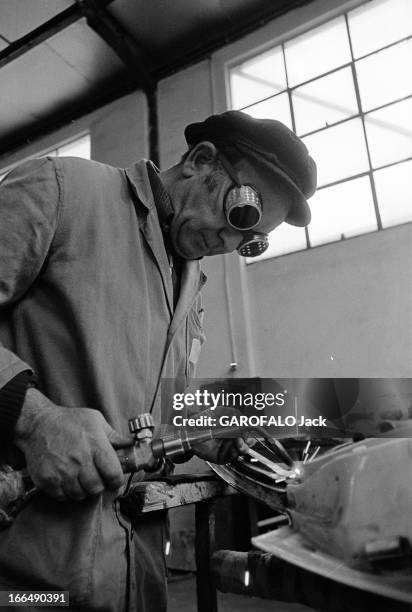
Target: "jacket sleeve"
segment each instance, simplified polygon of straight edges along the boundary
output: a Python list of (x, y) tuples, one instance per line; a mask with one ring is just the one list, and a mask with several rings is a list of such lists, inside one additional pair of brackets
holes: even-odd
[[(42, 158), (28, 161), (9, 173), (0, 184), (0, 317), (4, 314), (6, 308), (12, 307), (28, 290), (35, 281), (44, 264), (56, 230), (62, 199), (62, 182), (52, 158)], [(31, 371), (31, 367), (16, 355), (0, 344), (0, 389), (19, 373), (26, 370)]]

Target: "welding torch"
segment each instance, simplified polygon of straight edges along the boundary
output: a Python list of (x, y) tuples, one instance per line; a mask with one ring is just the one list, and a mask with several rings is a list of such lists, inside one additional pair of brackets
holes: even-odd
[(135, 439), (135, 444), (131, 447), (116, 450), (124, 473), (142, 470), (149, 471), (156, 471), (165, 457), (170, 459), (187, 454), (192, 450), (194, 445), (215, 439), (240, 436), (252, 431), (265, 439), (266, 443), (278, 458), (290, 468), (293, 464), (293, 460), (280, 442), (270, 437), (264, 429), (260, 427), (225, 426), (198, 430), (181, 429), (157, 438), (153, 438), (154, 423), (151, 414), (143, 414), (129, 420), (129, 430)]
[[(260, 437), (265, 439), (265, 443), (281, 461), (289, 467), (293, 466), (293, 461), (284, 447), (278, 440), (271, 438), (263, 428), (257, 427), (230, 426), (197, 430), (179, 429), (156, 438), (153, 437), (154, 423), (152, 415), (147, 412), (129, 420), (129, 430), (135, 441), (133, 445), (116, 450), (123, 472), (127, 474), (143, 470), (150, 473), (160, 470), (165, 458), (173, 459), (186, 454), (190, 452), (196, 444), (214, 439), (219, 439), (231, 437), (240, 437), (252, 431)], [(0, 488), (0, 528), (1, 524), (2, 512), (7, 516), (15, 515), (24, 504), (38, 491), (25, 471), (18, 472), (8, 466), (1, 469)]]

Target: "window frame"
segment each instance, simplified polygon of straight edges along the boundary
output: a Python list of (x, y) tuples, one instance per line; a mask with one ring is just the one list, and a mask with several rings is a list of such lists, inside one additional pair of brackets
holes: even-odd
[[(345, 2), (316, 0), (315, 2), (290, 12), (267, 24), (257, 31), (217, 52), (211, 59), (213, 109), (216, 114), (232, 108), (230, 85), (230, 73), (233, 68), (281, 45), (284, 54), (284, 44), (300, 35), (310, 31), (336, 18), (344, 16), (350, 47), (350, 62), (292, 87), (286, 89), (291, 109), (293, 127), (295, 127), (291, 102), (291, 92), (296, 88), (348, 66), (353, 76), (358, 107), (356, 114), (330, 124), (336, 126), (357, 118), (361, 118), (363, 134), (367, 149), (368, 169), (358, 174), (322, 185), (322, 189), (367, 175), (370, 179), (374, 210), (377, 221), (377, 229), (367, 233), (391, 229), (397, 225), (383, 227), (381, 218), (373, 173), (379, 170), (410, 161), (411, 157), (373, 167), (366, 129), (365, 117), (371, 113), (411, 97), (410, 95), (370, 109), (365, 112), (362, 108), (354, 60), (372, 56), (411, 37), (409, 36), (388, 44), (379, 49), (355, 58), (351, 42), (347, 13), (369, 2), (372, 0), (349, 0)], [(331, 240), (317, 245), (311, 245), (308, 228), (305, 228), (306, 246), (301, 248), (255, 260), (248, 260), (248, 263), (256, 263), (270, 259), (286, 256), (327, 245), (338, 244), (342, 241)], [(304, 137), (328, 129), (328, 125), (300, 135)], [(344, 238), (350, 240), (366, 234), (361, 234)], [(263, 102), (258, 100), (247, 106)], [(396, 225), (409, 223), (405, 221)]]

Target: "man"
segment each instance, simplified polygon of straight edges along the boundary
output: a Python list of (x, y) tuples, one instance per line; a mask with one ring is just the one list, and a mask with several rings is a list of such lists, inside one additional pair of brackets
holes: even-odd
[[(238, 249), (244, 255), (263, 250), (267, 233), (284, 221), (305, 226), (311, 218), (306, 200), (315, 190), (316, 168), (301, 140), (276, 121), (255, 120), (239, 112), (228, 112), (187, 127), (185, 134), (190, 149), (176, 166), (159, 173), (150, 162), (141, 161), (127, 171), (74, 158), (49, 158), (29, 161), (9, 174), (0, 186), (0, 374), (1, 429), (6, 447), (20, 449), (34, 483), (41, 491), (0, 536), (0, 589), (69, 590), (72, 609), (162, 611), (165, 606), (164, 520), (154, 517), (135, 523), (121, 514), (117, 495), (124, 479), (114, 448), (132, 443), (127, 430), (128, 419), (149, 409), (160, 424), (160, 378), (190, 379), (202, 337), (199, 292), (205, 281), (198, 259)], [(200, 456), (216, 461), (226, 461), (243, 450), (241, 440), (204, 443), (195, 450)], [(32, 371), (36, 377), (37, 388), (29, 383)]]

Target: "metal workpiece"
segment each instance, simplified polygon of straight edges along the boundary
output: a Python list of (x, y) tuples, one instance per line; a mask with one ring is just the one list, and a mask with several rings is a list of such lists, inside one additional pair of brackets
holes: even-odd
[(291, 500), (287, 498), (286, 492), (290, 484), (304, 481), (306, 470), (305, 462), (311, 462), (319, 453), (323, 453), (338, 444), (341, 440), (329, 439), (322, 440), (318, 439), (310, 440), (306, 437), (275, 439), (266, 434), (266, 437), (255, 437), (253, 447), (248, 450), (246, 455), (229, 464), (222, 466), (211, 464), (212, 469), (228, 483), (239, 491), (253, 497), (274, 509), (281, 511), (286, 511)]
[(369, 438), (359, 442), (294, 439), (282, 440), (289, 455), (295, 458), (291, 467), (281, 462), (269, 449), (265, 441), (259, 440), (247, 455), (225, 466), (211, 465), (215, 472), (238, 490), (263, 502), (274, 509), (289, 515), (293, 529), (304, 536), (309, 545), (333, 555), (347, 563), (370, 571), (380, 568), (411, 566), (412, 560), (412, 463), (411, 459), (412, 441), (408, 438)]
[[(222, 590), (288, 601), (296, 601), (319, 609), (319, 592), (326, 594), (321, 609), (345, 611), (383, 609), (387, 612), (405, 610), (412, 604), (411, 568), (412, 564), (412, 441), (409, 437), (395, 438), (370, 438), (355, 442), (347, 440), (319, 440), (299, 438), (282, 440), (283, 446), (294, 460), (292, 468), (270, 455), (262, 440), (252, 448), (258, 450), (225, 466), (212, 466), (215, 472), (240, 491), (257, 499), (278, 512), (288, 526), (277, 524), (277, 528), (252, 538), (253, 546), (263, 552), (238, 553), (233, 551), (220, 551), (214, 555), (212, 565), (217, 587)], [(290, 588), (286, 594), (283, 589), (286, 578)], [(340, 593), (336, 603), (328, 595)], [(281, 470), (287, 473), (282, 480), (278, 479)], [(297, 476), (290, 477), (293, 469)], [(270, 461), (279, 462), (272, 467)]]
[(412, 543), (412, 463), (410, 454), (411, 440), (404, 438), (382, 439), (371, 438), (344, 447), (322, 456), (304, 466), (305, 473), (302, 482), (290, 482), (287, 488), (288, 505), (294, 528), (300, 531), (316, 547), (327, 552), (333, 550), (335, 555), (351, 564), (371, 569), (371, 563), (378, 564), (378, 549), (382, 549), (382, 556), (389, 565), (390, 549), (399, 566), (402, 553), (406, 564), (411, 562), (410, 550), (400, 544), (399, 540)]
[(271, 438), (266, 432), (265, 437), (261, 436), (249, 439), (253, 445), (244, 456), (240, 456), (237, 460), (225, 465), (210, 464), (213, 470), (229, 484), (240, 492), (250, 496), (265, 504), (271, 508), (280, 512), (286, 512), (288, 500), (286, 494), (287, 486), (289, 482), (300, 480), (303, 474), (302, 463), (300, 459), (302, 454), (301, 450), (306, 441), (291, 439), (280, 440)]

